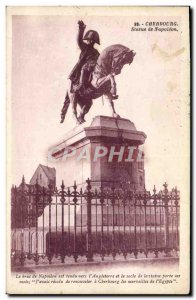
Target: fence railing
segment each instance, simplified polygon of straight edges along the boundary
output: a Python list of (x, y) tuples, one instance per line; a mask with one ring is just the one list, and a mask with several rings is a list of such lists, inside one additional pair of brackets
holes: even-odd
[(54, 191), (50, 185), (47, 189), (36, 184), (32, 186), (28, 185), (23, 181), (20, 187), (12, 187), (11, 200), (12, 211), (11, 212), (12, 242), (11, 257), (13, 265), (23, 265), (31, 261), (37, 264), (44, 261), (50, 263), (60, 261), (63, 263), (72, 257), (75, 262), (82, 257), (86, 257), (87, 261), (92, 261), (94, 257), (99, 257), (103, 261), (108, 255), (115, 259), (117, 255), (121, 254), (126, 258), (132, 254), (136, 259), (141, 252), (147, 257), (152, 254), (157, 258), (161, 252), (168, 254), (172, 250), (179, 251), (179, 202), (180, 198), (178, 189), (176, 188), (169, 192), (166, 182), (162, 191), (157, 192), (154, 186), (153, 192), (146, 191), (140, 192), (122, 189), (107, 188), (92, 189), (89, 178), (85, 189), (78, 189), (76, 183), (70, 188), (65, 188), (63, 181), (59, 191), (56, 187)]

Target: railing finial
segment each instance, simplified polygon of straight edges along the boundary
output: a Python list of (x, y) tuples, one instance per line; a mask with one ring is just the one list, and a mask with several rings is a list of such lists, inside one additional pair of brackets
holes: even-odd
[(63, 191), (65, 187), (64, 183), (64, 180), (62, 180), (61, 188)]
[(166, 190), (168, 186), (167, 182), (166, 181), (163, 185), (165, 189)]
[(87, 190), (90, 191), (91, 189), (91, 183), (90, 185), (91, 182), (89, 178), (86, 180), (87, 186)]
[(74, 186), (73, 186), (76, 191), (77, 185), (76, 184), (76, 180), (74, 180)]
[(25, 184), (25, 178), (23, 174), (22, 179), (22, 184)]
[(168, 185), (166, 181), (163, 185), (164, 189), (163, 191), (165, 196), (167, 197), (168, 195), (168, 187), (167, 189)]

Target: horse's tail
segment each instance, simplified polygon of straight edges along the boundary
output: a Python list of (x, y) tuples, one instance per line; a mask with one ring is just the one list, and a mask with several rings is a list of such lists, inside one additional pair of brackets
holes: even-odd
[(61, 119), (60, 123), (63, 123), (65, 118), (65, 116), (67, 112), (70, 102), (70, 100), (69, 95), (67, 90), (65, 97), (65, 99), (63, 107), (61, 111)]

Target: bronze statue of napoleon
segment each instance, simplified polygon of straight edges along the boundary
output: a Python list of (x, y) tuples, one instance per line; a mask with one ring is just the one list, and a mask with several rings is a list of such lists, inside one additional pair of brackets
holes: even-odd
[[(74, 118), (75, 118), (77, 125), (85, 122), (84, 116), (88, 112), (92, 105), (92, 100), (101, 97), (103, 94), (109, 102), (113, 117), (119, 117), (115, 110), (113, 100), (117, 99), (116, 90), (115, 76), (121, 73), (122, 68), (126, 64), (131, 64), (136, 53), (128, 48), (120, 44), (111, 45), (103, 50), (100, 54), (94, 47), (94, 43), (100, 44), (99, 34), (93, 30), (88, 30), (84, 36), (84, 32), (86, 27), (82, 20), (78, 22), (79, 27), (77, 41), (79, 47), (81, 51), (78, 62), (73, 69), (68, 78), (70, 81), (70, 86), (66, 92), (64, 104), (61, 113), (61, 123), (63, 123), (69, 104), (71, 104)], [(77, 103), (80, 107), (80, 114), (77, 113)]]

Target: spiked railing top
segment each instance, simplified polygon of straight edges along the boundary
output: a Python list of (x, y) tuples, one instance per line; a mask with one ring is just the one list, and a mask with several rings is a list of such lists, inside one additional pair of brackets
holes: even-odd
[[(137, 191), (135, 187), (133, 191), (122, 187), (117, 189), (114, 184), (109, 187), (104, 187), (96, 188), (92, 189), (91, 182), (89, 178), (86, 181), (87, 185), (85, 190), (81, 189), (83, 188), (78, 189), (77, 185), (75, 180), (72, 187), (66, 188), (63, 180), (59, 191), (56, 186), (54, 189), (51, 184), (47, 188), (41, 187), (38, 183), (38, 177), (35, 185), (28, 185), (28, 189), (20, 187), (20, 190), (16, 186), (12, 186), (12, 192), (13, 198), (17, 191), (23, 197), (33, 196), (37, 202), (42, 201), (42, 197), (46, 194), (48, 203), (52, 202), (53, 197), (60, 197), (60, 201), (64, 203), (68, 197), (71, 197), (70, 201), (74, 200), (74, 202), (77, 202), (79, 198), (92, 199), (99, 199), (100, 203), (102, 203), (106, 200), (113, 201), (121, 201), (125, 203), (127, 201), (131, 201), (137, 205), (137, 202), (142, 200), (145, 205), (148, 201), (152, 200), (155, 206), (160, 201), (167, 202), (171, 200), (176, 200), (176, 205), (178, 205), (178, 200), (180, 200), (179, 192), (176, 187), (169, 191), (168, 188), (168, 184), (165, 182), (163, 185), (164, 189), (158, 192), (155, 186), (154, 186), (152, 195), (149, 191), (147, 191), (145, 186), (144, 191)], [(22, 181), (23, 187), (25, 184), (24, 175)]]

